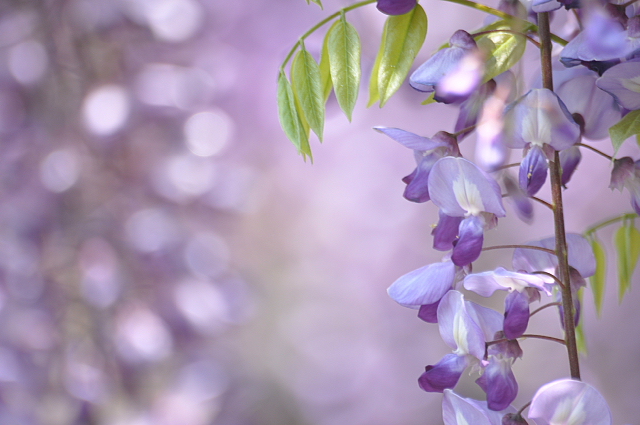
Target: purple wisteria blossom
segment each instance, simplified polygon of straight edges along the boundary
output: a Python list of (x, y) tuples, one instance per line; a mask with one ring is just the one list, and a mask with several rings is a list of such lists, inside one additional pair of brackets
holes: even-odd
[[(455, 242), (451, 259), (457, 266), (465, 266), (476, 260), (480, 254), (483, 242), (484, 228), (494, 226), (496, 217), (504, 217), (506, 213), (502, 204), (502, 199), (500, 187), (494, 179), (487, 175), (471, 162), (462, 158), (446, 157), (441, 159), (433, 166), (428, 183), (429, 193), (432, 200), (440, 209), (441, 213), (447, 216), (463, 218), (458, 225), (458, 238)], [(451, 219), (450, 225), (455, 225), (456, 221)]]
[(566, 45), (560, 54), (560, 60), (565, 66), (570, 67), (583, 64), (601, 71), (614, 64), (622, 58), (630, 57), (640, 46), (640, 40), (637, 33), (637, 26), (635, 22), (625, 28), (622, 23), (600, 7), (591, 7), (584, 20), (584, 29)]
[(460, 155), (456, 139), (446, 132), (439, 132), (432, 138), (423, 137), (407, 131), (395, 128), (383, 127), (374, 127), (375, 130), (386, 135), (406, 147), (413, 150), (417, 165), (416, 169), (409, 175), (402, 179), (407, 185), (403, 195), (407, 200), (420, 203), (429, 201), (428, 181), (431, 170), (435, 163), (444, 156), (458, 156)]
[(489, 297), (497, 290), (510, 291), (505, 300), (504, 334), (507, 339), (514, 339), (520, 337), (525, 331), (529, 322), (530, 312), (529, 306), (530, 302), (541, 299), (538, 291), (542, 291), (551, 296), (551, 284), (540, 276), (509, 271), (501, 267), (493, 271), (471, 274), (464, 278), (464, 288), (485, 297)]
[(640, 59), (626, 62), (617, 65), (607, 70), (596, 82), (597, 87), (605, 91), (611, 95), (621, 107), (631, 110), (636, 110), (640, 109)]
[(506, 144), (512, 148), (525, 148), (526, 154), (520, 166), (519, 177), (520, 186), (529, 196), (533, 196), (541, 187), (546, 179), (548, 168), (548, 161), (554, 150), (561, 151), (570, 147), (580, 140), (580, 127), (575, 121), (560, 98), (553, 92), (547, 89), (533, 89), (526, 94), (508, 106), (505, 114), (504, 135)]
[(450, 39), (450, 47), (444, 48), (440, 50), (418, 68), (410, 77), (410, 85), (415, 89), (426, 93), (436, 92), (434, 97), (438, 102), (449, 103), (465, 100), (480, 85), (483, 73), (482, 63), (476, 43), (472, 36), (464, 30), (457, 30)]
[(378, 10), (385, 14), (390, 15), (400, 15), (405, 14), (411, 11), (417, 4), (417, 0), (377, 0), (377, 6)]
[(584, 67), (575, 67), (553, 72), (553, 76), (557, 94), (563, 101), (569, 112), (576, 118), (576, 114), (580, 114), (578, 120), (582, 127), (583, 136), (592, 140), (598, 140), (609, 136), (608, 129), (621, 119), (621, 111), (614, 99), (596, 85), (597, 74)]
[(437, 312), (440, 334), (446, 344), (453, 349), (453, 353), (445, 355), (437, 364), (428, 366), (419, 379), (419, 384), (422, 389), (429, 392), (442, 392), (446, 389), (453, 388), (466, 368), (470, 366), (480, 367), (484, 374), (476, 381), (487, 394), (487, 404), (490, 410), (504, 410), (515, 399), (518, 387), (511, 369), (512, 362), (523, 353), (518, 349), (514, 349), (513, 344), (495, 344), (489, 347), (488, 357), (485, 358), (486, 343), (501, 335), (502, 331), (503, 318), (498, 312), (465, 300), (460, 292), (453, 290), (446, 293), (440, 302)]
[(584, 382), (568, 379), (561, 379), (542, 386), (536, 393), (529, 408), (528, 418), (534, 420), (537, 425), (611, 425), (612, 421), (610, 409), (603, 396), (592, 386)]
[(617, 189), (621, 191), (624, 187), (629, 190), (631, 197), (631, 204), (636, 213), (640, 215), (640, 161), (633, 161), (633, 159), (629, 157), (625, 157), (614, 160), (614, 165), (611, 176), (610, 187), (612, 189)]
[(514, 407), (510, 406), (501, 411), (495, 411), (488, 408), (486, 402), (467, 398), (463, 398), (450, 389), (445, 389), (444, 392), (442, 405), (443, 413), (443, 420), (445, 425), (502, 425), (502, 418), (507, 414), (516, 412)]
[(445, 261), (428, 265), (420, 268), (404, 275), (396, 280), (387, 290), (389, 296), (403, 306), (416, 309), (423, 305), (433, 304), (437, 302), (452, 288), (455, 281), (456, 273), (456, 267), (449, 259)]

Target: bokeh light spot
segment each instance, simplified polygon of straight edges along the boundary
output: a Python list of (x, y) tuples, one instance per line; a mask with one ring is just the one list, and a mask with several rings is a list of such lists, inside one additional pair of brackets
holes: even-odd
[(129, 115), (130, 109), (130, 103), (128, 93), (122, 86), (116, 85), (106, 85), (95, 89), (89, 93), (84, 102), (83, 109), (83, 116), (85, 125), (89, 131), (97, 135), (102, 136), (110, 135), (116, 132), (123, 127)]
[(221, 151), (228, 142), (232, 134), (234, 127), (234, 123), (230, 117), (224, 112), (220, 110), (197, 113), (191, 116), (186, 122), (184, 126), (184, 132), (188, 149), (194, 154), (198, 156), (206, 157), (214, 155)]

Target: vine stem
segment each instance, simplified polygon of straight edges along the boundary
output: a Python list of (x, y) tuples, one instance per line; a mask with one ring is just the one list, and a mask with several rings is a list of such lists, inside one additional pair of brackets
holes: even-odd
[(483, 247), (481, 251), (486, 251), (498, 249), (529, 249), (542, 251), (550, 254), (555, 255), (555, 251), (547, 248), (529, 245), (495, 245), (497, 246)]
[[(559, 278), (565, 284), (562, 288), (562, 300), (564, 313), (565, 337), (571, 377), (580, 381), (580, 373), (574, 316), (574, 309), (570, 284), (570, 271), (568, 261), (568, 249), (566, 239), (562, 192), (561, 168), (559, 152), (555, 150), (553, 161), (550, 161), (550, 167), (551, 189), (554, 208), (555, 248), (555, 253), (558, 260)], [(541, 50), (541, 62), (543, 87), (553, 91), (551, 52), (551, 38), (548, 12), (538, 13), (539, 35), (542, 46)]]
[(374, 3), (378, 0), (365, 0), (341, 9), (322, 20), (315, 25), (302, 35), (298, 41), (294, 45), (287, 55), (281, 67), (281, 71), (285, 69), (286, 65), (300, 45), (302, 41), (312, 34), (321, 27), (329, 22), (345, 13), (350, 11), (364, 6), (370, 4)]
[(531, 317), (535, 314), (547, 308), (555, 306), (559, 306), (562, 304), (559, 302), (553, 302), (544, 305), (535, 310), (531, 313), (530, 312), (530, 317)]
[(614, 223), (625, 220), (637, 218), (639, 216), (635, 213), (627, 213), (620, 216), (610, 219), (604, 221), (596, 224), (589, 228), (585, 233), (586, 237), (594, 233), (599, 229)]
[(575, 145), (577, 146), (584, 147), (612, 161), (614, 160), (614, 157), (611, 156), (589, 145), (583, 143), (579, 143)]

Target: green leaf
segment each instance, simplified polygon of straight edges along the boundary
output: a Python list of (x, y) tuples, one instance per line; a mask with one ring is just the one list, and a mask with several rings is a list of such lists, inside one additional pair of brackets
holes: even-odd
[(614, 239), (617, 252), (619, 285), (619, 301), (621, 302), (624, 296), (630, 287), (633, 273), (637, 264), (640, 253), (640, 232), (631, 224), (625, 224), (617, 230)]
[(349, 120), (351, 121), (352, 112), (355, 106), (358, 95), (361, 75), (360, 65), (361, 47), (360, 39), (356, 29), (349, 23), (348, 23), (343, 15), (330, 29), (327, 35), (331, 78), (332, 79), (337, 100), (341, 108)]
[(435, 98), (435, 92), (432, 92), (422, 103), (421, 101), (421, 105), (426, 105), (437, 102), (436, 101)]
[(595, 256), (596, 264), (596, 271), (594, 275), (590, 277), (590, 282), (597, 314), (600, 316), (601, 314), (605, 291), (606, 273), (606, 252), (600, 241), (594, 236), (590, 238), (591, 245)]
[[(380, 99), (378, 87), (378, 76), (383, 50), (383, 45), (382, 43), (380, 49), (376, 57), (374, 65), (371, 73), (369, 85), (369, 99), (366, 107), (370, 107), (376, 102)], [(382, 37), (383, 43), (386, 38), (387, 29), (385, 24)]]
[[(476, 41), (480, 50), (486, 55), (484, 82), (485, 82), (510, 69), (521, 59), (526, 49), (526, 39), (523, 35), (515, 34), (508, 32), (492, 32), (479, 37)], [(509, 24), (503, 21), (492, 24), (494, 27), (489, 30), (514, 30)]]
[(308, 5), (310, 1), (318, 5), (323, 9), (323, 5), (321, 0), (311, 0), (307, 0)]
[(324, 119), (324, 103), (320, 71), (318, 64), (302, 45), (300, 50), (296, 55), (293, 60), (291, 68), (291, 83), (295, 97), (299, 103), (302, 113), (311, 128), (322, 142)]
[(427, 17), (422, 7), (418, 5), (405, 15), (389, 16), (385, 24), (385, 28), (379, 52), (380, 59), (377, 71), (377, 89), (381, 108), (387, 101), (401, 86), (409, 72), (415, 58), (425, 40), (427, 29)]
[(329, 55), (328, 48), (328, 36), (325, 36), (323, 44), (320, 63), (319, 65), (321, 77), (321, 83), (324, 103), (326, 104), (331, 92), (333, 85), (331, 78), (330, 69)]
[[(584, 329), (584, 325), (585, 321), (583, 318), (578, 324), (575, 330), (576, 341), (578, 352), (586, 356), (588, 350), (587, 349), (586, 339)], [(577, 295), (580, 302), (582, 304), (583, 293), (583, 289), (579, 290)]]
[(278, 80), (278, 93), (277, 97), (279, 117), (281, 125), (287, 136), (294, 144), (303, 157), (309, 156), (312, 160), (312, 156), (308, 140), (308, 133), (303, 122), (300, 117), (297, 110), (295, 97), (291, 86), (283, 71), (281, 71)]
[(640, 134), (640, 110), (635, 110), (630, 112), (620, 121), (609, 129), (610, 136), (614, 149), (614, 156), (625, 140), (632, 136)]

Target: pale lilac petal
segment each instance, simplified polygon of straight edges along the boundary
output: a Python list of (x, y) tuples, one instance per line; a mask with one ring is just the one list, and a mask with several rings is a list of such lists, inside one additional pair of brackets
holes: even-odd
[(431, 304), (437, 302), (453, 286), (455, 275), (455, 265), (450, 261), (445, 261), (425, 266), (406, 274), (395, 281), (387, 290), (389, 296), (403, 306), (417, 309), (422, 305)]
[(577, 143), (580, 137), (580, 128), (571, 115), (564, 104), (554, 92), (544, 89), (533, 89), (507, 107), (505, 114), (505, 141), (511, 148), (522, 148), (529, 144), (541, 146), (547, 144), (558, 150), (563, 150)]
[(427, 366), (424, 373), (418, 379), (419, 385), (424, 391), (431, 392), (442, 392), (446, 389), (454, 388), (468, 364), (468, 358), (465, 356), (461, 356), (454, 354), (446, 354), (437, 364)]
[(628, 157), (624, 157), (619, 159), (615, 159), (613, 169), (611, 174), (611, 178), (609, 188), (613, 189), (617, 189), (621, 191), (626, 184), (635, 177), (635, 164), (632, 158)]
[(443, 78), (457, 69), (461, 60), (470, 52), (475, 51), (477, 47), (473, 37), (463, 30), (458, 30), (452, 36), (450, 40), (451, 47), (445, 48), (440, 50), (418, 68), (410, 77), (410, 84), (414, 89), (425, 92), (433, 92)]
[(505, 174), (504, 183), (508, 195), (508, 199), (513, 203), (514, 209), (519, 219), (527, 223), (531, 223), (533, 216), (533, 201), (520, 189), (519, 185), (515, 183), (513, 179)]
[(610, 68), (596, 81), (596, 85), (601, 89), (612, 95), (621, 107), (631, 110), (640, 109), (640, 61), (635, 60), (621, 63)]
[(533, 0), (532, 4), (531, 4), (533, 12), (537, 13), (548, 12), (556, 10), (562, 7), (562, 4), (555, 0)]
[(511, 291), (505, 299), (504, 328), (504, 333), (506, 338), (511, 339), (516, 339), (523, 335), (528, 325), (530, 315), (529, 304), (529, 298), (527, 292)]
[(560, 152), (559, 156), (562, 169), (562, 175), (561, 180), (563, 186), (566, 186), (581, 160), (582, 156), (580, 150), (578, 146), (573, 146)]
[(453, 247), (453, 243), (457, 238), (462, 217), (451, 217), (445, 214), (441, 211), (439, 211), (439, 220), (437, 225), (432, 231), (434, 249), (442, 251), (450, 251)]
[(400, 15), (405, 14), (412, 10), (415, 6), (417, 4), (417, 0), (377, 0), (377, 6), (378, 10), (385, 14), (390, 15)]
[(486, 367), (482, 376), (475, 381), (484, 390), (487, 395), (487, 400), (488, 408), (492, 410), (498, 411), (506, 409), (517, 396), (518, 386), (511, 368), (511, 360), (502, 360), (492, 356), (489, 363)]
[(621, 111), (614, 99), (604, 91), (595, 86), (598, 75), (584, 67), (575, 67), (559, 72), (554, 72), (554, 81), (556, 85), (556, 92), (563, 101), (571, 114), (578, 114), (584, 119), (584, 128), (583, 137), (594, 140), (601, 139), (609, 136), (608, 129), (621, 119)]
[(496, 334), (502, 330), (503, 326), (503, 315), (494, 310), (470, 301), (466, 301), (467, 312), (475, 323), (479, 326), (483, 333), (485, 342), (493, 340)]
[[(485, 100), (492, 94), (496, 87), (496, 84), (494, 80), (490, 80), (490, 81), (482, 85), (469, 96), (468, 99), (461, 103), (458, 117), (454, 129), (456, 133), (466, 128), (468, 128), (476, 124), (480, 115), (482, 112)], [(458, 135), (458, 140), (461, 140), (473, 131), (469, 130)]]
[(484, 232), (482, 218), (475, 216), (466, 217), (460, 224), (459, 231), (459, 238), (453, 249), (451, 258), (454, 264), (461, 267), (465, 266), (478, 259), (482, 251)]
[(484, 59), (480, 52), (474, 50), (462, 57), (455, 69), (443, 77), (437, 85), (434, 98), (437, 102), (448, 103), (460, 102), (466, 100), (478, 87), (481, 84), (484, 73)]
[(464, 280), (464, 288), (485, 297), (489, 297), (497, 290), (505, 290), (521, 292), (528, 287), (532, 287), (538, 290), (542, 290), (550, 296), (551, 292), (541, 277), (534, 275), (509, 271), (499, 266), (495, 271), (491, 271), (467, 275)]
[(449, 389), (445, 389), (442, 405), (443, 413), (443, 421), (445, 425), (500, 425), (499, 418), (491, 419), (494, 418), (495, 413), (489, 417), (486, 407), (484, 409), (480, 403), (471, 403), (469, 399), (462, 398)]
[(420, 203), (429, 201), (430, 197), (428, 189), (428, 184), (429, 176), (434, 164), (443, 156), (439, 153), (435, 152), (422, 157), (422, 158), (414, 172), (403, 180), (407, 185), (403, 194), (404, 198), (410, 201)]
[[(596, 263), (594, 254), (590, 243), (582, 235), (571, 233), (566, 234), (568, 249), (568, 255), (569, 265), (577, 270), (583, 278), (592, 276), (595, 272)], [(513, 267), (517, 270), (523, 270), (527, 272), (542, 271), (553, 272), (557, 264), (557, 258), (553, 255), (537, 250), (519, 248), (514, 250), (513, 259)], [(543, 247), (548, 249), (555, 250), (555, 237), (550, 237), (539, 241), (527, 242), (526, 245)]]
[[(531, 273), (538, 271), (545, 271), (551, 273), (553, 273), (557, 264), (557, 260), (555, 256), (551, 254), (542, 251), (531, 249), (518, 248), (514, 250), (512, 261), (513, 269)], [(533, 241), (525, 243), (525, 245), (542, 247), (541, 241)]]
[(444, 342), (452, 348), (456, 354), (461, 355), (471, 354), (480, 360), (484, 357), (485, 345), (485, 335), (480, 325), (472, 319), (478, 316), (476, 310), (472, 307), (472, 316), (468, 310), (468, 305), (464, 300), (462, 293), (452, 290), (444, 295), (439, 305), (437, 315), (440, 334)]
[(427, 151), (447, 145), (444, 141), (427, 138), (398, 128), (382, 127), (374, 127), (374, 130), (386, 135), (409, 149), (421, 151)]
[(432, 200), (446, 215), (462, 217), (470, 214), (477, 215), (483, 212), (489, 212), (503, 218), (506, 214), (502, 203), (502, 198), (499, 186), (491, 177), (482, 172), (479, 168), (469, 161), (462, 158), (446, 157), (441, 159), (433, 166), (429, 180), (429, 192)]
[(436, 302), (431, 304), (421, 306), (418, 313), (418, 318), (428, 323), (438, 323), (437, 317), (437, 313), (438, 307), (440, 303), (440, 299)]
[(519, 170), (519, 184), (521, 189), (529, 196), (534, 196), (544, 184), (547, 178), (548, 166), (547, 159), (541, 147), (539, 146), (533, 146), (522, 161)]
[(563, 379), (546, 384), (539, 389), (534, 396), (528, 412), (528, 418), (535, 420), (537, 425), (612, 425), (612, 419), (609, 407), (603, 396), (592, 386), (584, 382), (568, 379)]

